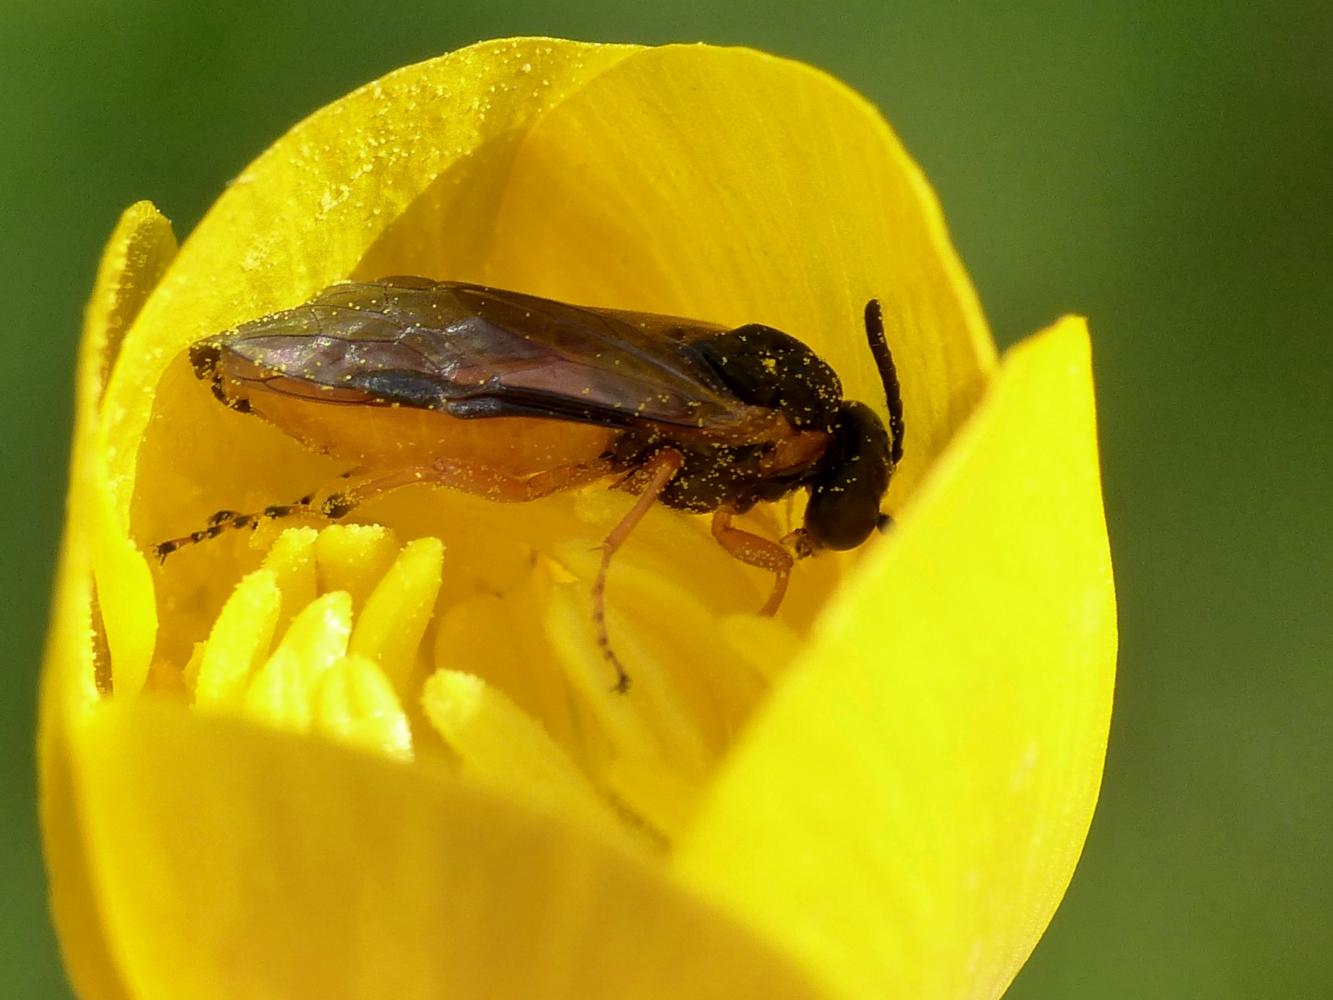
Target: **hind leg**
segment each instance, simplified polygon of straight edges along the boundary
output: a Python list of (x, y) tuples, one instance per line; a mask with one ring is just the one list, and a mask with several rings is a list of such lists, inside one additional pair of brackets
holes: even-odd
[(248, 513), (225, 509), (217, 511), (209, 518), (205, 527), (185, 535), (162, 542), (154, 546), (153, 552), (159, 563), (164, 562), (168, 555), (184, 547), (217, 537), (225, 531), (231, 529), (256, 528), (264, 519), (277, 519), (301, 513), (317, 513), (318, 509), (314, 503), (316, 493), (311, 493), (290, 504), (271, 505), (258, 512)]
[(265, 519), (278, 519), (300, 514), (310, 514), (333, 520), (341, 519), (363, 504), (406, 486), (424, 483), (450, 488), (504, 502), (525, 502), (602, 478), (611, 471), (609, 462), (600, 460), (586, 464), (556, 468), (532, 476), (518, 477), (494, 470), (458, 463), (440, 462), (424, 467), (410, 467), (379, 473), (346, 474), (338, 484), (310, 493), (293, 503), (272, 505), (254, 514), (222, 509), (210, 517), (205, 527), (186, 535), (159, 543), (153, 550), (160, 563), (178, 549), (214, 538), (230, 529), (254, 528)]

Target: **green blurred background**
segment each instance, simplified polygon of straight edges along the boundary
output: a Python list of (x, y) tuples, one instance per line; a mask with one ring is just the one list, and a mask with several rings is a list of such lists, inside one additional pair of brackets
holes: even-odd
[(1104, 795), (1085, 856), (1064, 906), (1010, 995), (1019, 998), (1333, 997), (1333, 680), (1330, 676), (1333, 540), (1327, 517), (1333, 478), (1333, 17), (1327, 4), (1041, 2), (966, 8), (930, 2), (818, 4), (669, 2), (640, 6), (597, 0), (561, 4), (464, 2), (230, 4), (225, 11), (170, 3), (7, 5), (0, 37), (0, 179), (4, 283), (0, 404), (3, 517), (1, 733), (0, 997), (67, 996), (47, 916), (33, 799), (34, 689), (62, 508), (75, 335), (100, 248), (122, 206), (151, 196), (185, 235), (229, 178), (294, 120), (381, 72), (485, 37), (539, 33), (598, 40), (739, 42), (803, 59), (841, 76), (880, 105), (932, 179), (1000, 341), (1005, 346), (1067, 310), (1089, 314), (1094, 331), (1107, 501), (1121, 599), (1121, 675)]

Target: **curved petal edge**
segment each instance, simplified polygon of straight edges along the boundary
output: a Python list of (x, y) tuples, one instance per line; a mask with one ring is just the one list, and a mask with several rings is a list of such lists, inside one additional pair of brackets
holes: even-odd
[(1088, 338), (1082, 319), (1068, 318), (1010, 351), (984, 402), (904, 513), (892, 536), (867, 558), (826, 613), (807, 651), (740, 743), (677, 858), (680, 873), (785, 944), (840, 995), (986, 999), (1003, 993), (1048, 923), (1072, 876), (1097, 799), (1111, 710), (1116, 642), (1114, 590), (1100, 487)]

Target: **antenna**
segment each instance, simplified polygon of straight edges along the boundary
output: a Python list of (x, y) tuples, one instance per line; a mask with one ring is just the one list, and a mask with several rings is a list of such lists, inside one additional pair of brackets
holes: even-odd
[(892, 354), (886, 338), (881, 305), (877, 299), (870, 299), (865, 308), (864, 319), (870, 349), (880, 375), (884, 390), (889, 417), (889, 429), (891, 437), (891, 460), (895, 467), (902, 458), (904, 429), (903, 412), (899, 382)]

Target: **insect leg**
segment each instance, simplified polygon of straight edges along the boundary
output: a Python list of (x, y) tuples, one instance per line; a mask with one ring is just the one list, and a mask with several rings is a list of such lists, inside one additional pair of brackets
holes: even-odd
[(193, 532), (187, 535), (165, 541), (154, 546), (153, 551), (159, 562), (164, 562), (167, 556), (183, 547), (217, 537), (228, 529), (255, 528), (265, 517), (274, 519), (313, 510), (314, 493), (310, 493), (291, 504), (271, 505), (260, 512), (248, 513), (231, 510), (219, 510), (209, 517), (205, 528)]
[(502, 502), (527, 502), (605, 477), (612, 468), (608, 460), (555, 468), (533, 475), (522, 477), (465, 463), (440, 460), (428, 466), (410, 466), (380, 475), (353, 480), (352, 484), (329, 494), (324, 500), (314, 505), (324, 516), (334, 519), (343, 517), (362, 504), (405, 486), (421, 484), (444, 487)]
[(583, 464), (563, 466), (522, 477), (461, 462), (437, 461), (423, 478), (436, 484), (499, 502), (527, 502), (604, 478), (613, 471), (611, 461), (599, 460)]
[(719, 508), (714, 514), (711, 525), (713, 537), (735, 558), (749, 565), (769, 570), (775, 574), (773, 590), (760, 613), (767, 616), (774, 615), (782, 603), (794, 561), (791, 555), (778, 543), (746, 531), (731, 526), (732, 512), (725, 508)]
[[(314, 514), (335, 519), (343, 516), (366, 497), (359, 497), (350, 505), (345, 502), (346, 495), (351, 491), (344, 489), (316, 503), (316, 499), (321, 491), (313, 491), (291, 503), (270, 505), (258, 512), (243, 512), (223, 509), (210, 516), (204, 529), (154, 545), (153, 551), (159, 562), (164, 562), (167, 556), (181, 548), (217, 537), (228, 529), (254, 528), (265, 519), (277, 519), (299, 514)], [(340, 475), (339, 480), (349, 480), (357, 470), (350, 470)], [(364, 489), (366, 484), (374, 481), (367, 481), (355, 489)], [(376, 490), (370, 495), (376, 495), (384, 490)]]
[(527, 477), (519, 477), (462, 463), (440, 461), (424, 467), (408, 467), (360, 481), (330, 494), (316, 506), (327, 517), (337, 520), (364, 503), (405, 486), (423, 483), (445, 487), (498, 501), (527, 502), (604, 477), (610, 469), (610, 463), (600, 462), (558, 468)]
[(617, 672), (617, 682), (613, 690), (623, 693), (629, 690), (630, 679), (611, 647), (605, 619), (605, 591), (607, 575), (612, 557), (658, 498), (662, 491), (683, 465), (684, 457), (680, 452), (668, 448), (657, 452), (642, 468), (644, 486), (636, 502), (602, 543), (601, 563), (592, 589), (593, 611), (599, 645), (605, 657)]
[(384, 474), (354, 478), (354, 470), (338, 477), (347, 482), (330, 492), (326, 489), (310, 493), (291, 504), (275, 504), (253, 513), (221, 510), (212, 515), (203, 529), (160, 543), (153, 548), (159, 562), (180, 548), (216, 537), (228, 529), (253, 528), (265, 519), (276, 519), (300, 513), (316, 514), (332, 520), (341, 519), (362, 504), (405, 486), (421, 483), (443, 486), (502, 501), (528, 501), (604, 477), (611, 469), (607, 461), (550, 470), (530, 477), (515, 477), (462, 464), (443, 463), (422, 467), (410, 466)]

